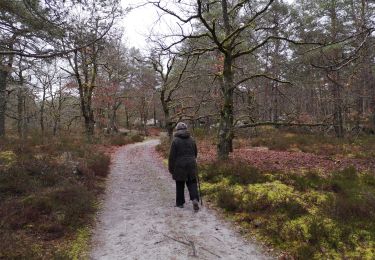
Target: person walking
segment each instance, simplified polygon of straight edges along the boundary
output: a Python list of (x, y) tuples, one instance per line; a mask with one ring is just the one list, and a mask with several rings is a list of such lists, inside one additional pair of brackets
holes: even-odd
[(169, 171), (172, 175), (176, 183), (176, 206), (180, 208), (184, 207), (185, 200), (184, 191), (185, 183), (188, 189), (191, 201), (192, 201), (194, 210), (197, 211), (199, 210), (199, 198), (197, 182), (197, 165), (196, 161), (197, 155), (197, 147), (195, 142), (189, 133), (187, 125), (183, 122), (179, 122), (176, 127), (176, 133), (174, 134), (174, 138), (171, 145), (170, 150), (168, 161), (168, 165)]

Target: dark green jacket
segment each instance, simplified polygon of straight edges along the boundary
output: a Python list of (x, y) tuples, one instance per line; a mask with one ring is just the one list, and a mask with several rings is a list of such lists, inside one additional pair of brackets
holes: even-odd
[(197, 147), (195, 141), (191, 137), (188, 131), (184, 130), (179, 130), (181, 131), (177, 131), (175, 135), (171, 145), (168, 163), (169, 168), (169, 172), (173, 175), (173, 179), (177, 181), (187, 181), (188, 178), (192, 180), (196, 179), (197, 169), (196, 156), (197, 158)]

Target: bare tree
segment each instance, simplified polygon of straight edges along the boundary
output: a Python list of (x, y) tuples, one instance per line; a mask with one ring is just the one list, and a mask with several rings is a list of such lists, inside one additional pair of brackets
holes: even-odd
[(176, 103), (173, 98), (173, 94), (182, 87), (184, 83), (193, 77), (187, 73), (188, 66), (190, 61), (190, 57), (189, 56), (184, 59), (173, 53), (153, 50), (150, 58), (149, 59), (154, 69), (158, 73), (160, 80), (160, 85), (158, 89), (157, 89), (160, 94), (160, 100), (164, 116), (165, 123), (165, 127), (167, 131), (169, 137), (172, 138), (173, 130), (177, 122), (173, 120), (173, 116), (171, 114), (171, 109), (174, 103)]

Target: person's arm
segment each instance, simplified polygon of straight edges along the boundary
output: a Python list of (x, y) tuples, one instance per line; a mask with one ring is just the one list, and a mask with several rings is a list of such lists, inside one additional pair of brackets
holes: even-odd
[(197, 158), (197, 152), (198, 154), (197, 147), (195, 140), (193, 140), (194, 144), (194, 148), (195, 158)]
[(172, 142), (169, 155), (168, 162), (168, 168), (170, 173), (173, 174), (175, 162), (176, 151), (174, 150), (176, 150), (175, 146), (175, 142)]

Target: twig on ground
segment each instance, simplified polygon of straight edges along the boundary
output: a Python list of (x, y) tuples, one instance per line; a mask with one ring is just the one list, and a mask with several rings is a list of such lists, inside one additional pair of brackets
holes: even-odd
[(201, 246), (200, 247), (201, 249), (206, 251), (215, 256), (219, 258), (220, 258), (222, 257), (209, 250)]
[(164, 236), (170, 239), (185, 245), (190, 246), (190, 243), (188, 243), (184, 241), (182, 241), (176, 238), (170, 236), (161, 232), (155, 230), (151, 230), (154, 231), (156, 233), (162, 234)]
[(186, 235), (184, 235), (185, 239), (185, 240), (189, 242), (192, 248), (193, 253), (192, 255), (193, 257), (197, 257), (196, 249), (195, 246), (194, 241), (188, 239)]
[[(185, 239), (189, 242), (182, 241), (178, 239), (161, 232), (154, 230), (152, 230), (153, 232), (161, 234), (166, 237), (170, 239), (185, 245), (187, 246), (191, 246), (193, 249), (193, 256), (197, 256), (196, 253), (196, 248), (194, 242), (189, 240), (185, 237)], [(221, 258), (221, 256), (217, 255), (217, 254), (201, 246), (199, 246), (199, 248), (219, 258)]]
[(192, 247), (193, 251), (193, 256), (196, 257), (197, 257), (195, 245), (193, 241), (189, 241)]
[(221, 242), (223, 241), (221, 240), (215, 236), (213, 236), (215, 239)]

